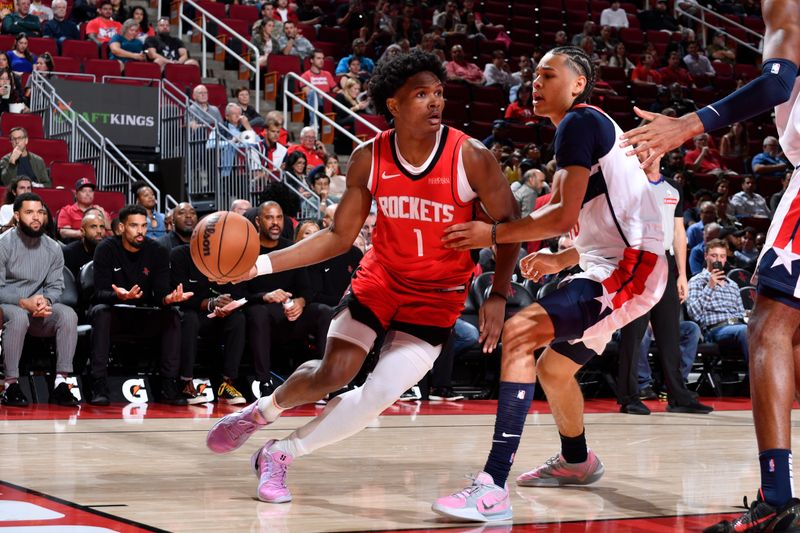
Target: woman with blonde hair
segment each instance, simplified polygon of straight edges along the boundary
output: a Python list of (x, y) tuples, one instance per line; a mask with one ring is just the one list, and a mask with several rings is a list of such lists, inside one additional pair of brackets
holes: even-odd
[(306, 220), (299, 223), (295, 231), (295, 237), (294, 242), (296, 243), (312, 235), (321, 230), (317, 222), (313, 220)]

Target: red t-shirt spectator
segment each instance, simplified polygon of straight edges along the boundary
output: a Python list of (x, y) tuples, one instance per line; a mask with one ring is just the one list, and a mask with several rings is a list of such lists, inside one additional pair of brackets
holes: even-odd
[(296, 144), (289, 147), (287, 155), (292, 153), (296, 151), (299, 151), (305, 155), (308, 169), (312, 169), (318, 165), (324, 164), (324, 161), (317, 155), (316, 151), (307, 149), (300, 144)]
[[(82, 221), (85, 211), (76, 203), (63, 207), (59, 211), (57, 223), (57, 228), (81, 229)], [(102, 212), (106, 221), (111, 220), (106, 212), (101, 206), (94, 205), (90, 208), (100, 209)]]
[(534, 117), (533, 108), (532, 104), (528, 105), (521, 105), (518, 99), (506, 108), (505, 115), (505, 119), (521, 123), (526, 123), (535, 120)]
[(633, 69), (631, 76), (631, 79), (650, 83), (661, 84), (662, 78), (658, 71), (647, 67), (643, 65), (640, 65)]
[(668, 66), (662, 68), (658, 71), (661, 76), (661, 82), (665, 85), (670, 85), (675, 82), (687, 87), (692, 85), (693, 81), (691, 76), (687, 70), (681, 67), (673, 68)]
[(315, 74), (309, 69), (301, 74), (302, 78), (321, 90), (328, 94), (337, 86), (335, 78), (330, 72), (323, 70)]
[(114, 20), (108, 20), (101, 17), (96, 17), (86, 24), (86, 35), (95, 34), (99, 42), (109, 42), (112, 37), (121, 33), (122, 27), (121, 23)]
[[(725, 169), (720, 155), (717, 149), (709, 148), (706, 156), (700, 163), (699, 168), (695, 172), (707, 174), (719, 169)], [(687, 168), (692, 168), (700, 154), (701, 150), (697, 148), (686, 153), (684, 157), (684, 163)]]

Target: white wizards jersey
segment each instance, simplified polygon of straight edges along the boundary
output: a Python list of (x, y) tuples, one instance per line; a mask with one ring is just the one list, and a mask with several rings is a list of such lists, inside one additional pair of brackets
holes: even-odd
[(779, 135), (779, 141), (785, 155), (795, 168), (800, 164), (800, 76), (795, 81), (791, 97), (788, 101), (775, 107), (776, 118), (775, 120)]

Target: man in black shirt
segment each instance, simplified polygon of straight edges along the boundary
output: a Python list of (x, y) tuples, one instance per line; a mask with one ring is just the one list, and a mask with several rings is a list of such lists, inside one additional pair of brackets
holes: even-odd
[(189, 243), (194, 229), (198, 221), (198, 217), (195, 209), (189, 202), (182, 202), (175, 207), (172, 212), (172, 217), (174, 229), (166, 235), (156, 241), (169, 251), (178, 246)]
[(104, 239), (106, 230), (104, 217), (96, 210), (88, 210), (84, 215), (81, 225), (81, 238), (72, 242), (63, 249), (65, 265), (72, 273), (77, 282), (80, 277), (80, 270), (83, 265), (93, 260), (96, 247)]
[[(317, 354), (320, 359), (324, 353), (328, 329), (332, 316), (331, 309), (327, 306), (311, 303), (313, 291), (310, 281), (308, 269), (302, 268), (257, 277), (247, 282), (248, 306), (245, 311), (249, 344), (253, 352), (256, 377), (260, 384), (261, 396), (270, 395), (275, 386), (270, 378), (271, 362), (271, 345), (277, 333), (281, 331), (281, 337), (298, 338), (315, 335)], [(275, 201), (267, 201), (260, 206), (256, 220), (261, 246), (261, 254), (291, 246), (293, 242), (280, 238), (284, 228), (284, 216), (281, 208)]]
[(352, 246), (348, 251), (341, 255), (309, 267), (309, 275), (313, 290), (312, 302), (326, 305), (332, 308), (338, 305), (350, 283), (353, 274), (364, 254), (356, 246)]
[[(212, 283), (194, 266), (188, 244), (173, 247), (170, 253), (171, 286), (181, 285), (194, 295), (179, 305), (181, 312), (181, 349), (180, 376), (183, 383), (182, 391), (190, 404), (201, 403), (205, 401), (197, 392), (193, 383), (193, 368), (198, 346), (198, 334), (202, 331), (205, 335), (224, 340), (224, 356), (222, 364), (223, 380), (218, 390), (218, 399), (222, 402), (233, 405), (245, 404), (245, 399), (233, 385), (233, 381), (237, 378), (245, 343), (245, 315), (241, 309), (229, 310), (222, 309), (235, 300), (245, 296), (244, 286), (229, 284), (222, 286)], [(214, 318), (208, 317), (213, 313)]]
[(80, 39), (80, 31), (77, 25), (72, 20), (66, 19), (67, 3), (65, 0), (54, 0), (51, 5), (53, 12), (53, 18), (45, 23), (43, 27), (43, 36), (49, 38), (55, 39), (60, 50), (61, 45), (64, 41), (69, 39), (76, 40)]
[(167, 64), (171, 63), (190, 64), (199, 66), (197, 61), (189, 58), (188, 52), (181, 40), (171, 36), (169, 18), (163, 17), (158, 20), (156, 30), (156, 36), (148, 37), (144, 43), (144, 49), (149, 60), (157, 64), (163, 68)]
[[(106, 379), (112, 333), (124, 331), (134, 331), (144, 336), (161, 335), (161, 402), (185, 406), (188, 400), (179, 392), (177, 383), (180, 341), (180, 318), (178, 309), (171, 306), (190, 299), (192, 292), (183, 292), (182, 285), (170, 292), (169, 260), (167, 251), (155, 241), (145, 237), (147, 230), (147, 212), (143, 206), (129, 205), (120, 210), (119, 217), (122, 235), (102, 241), (97, 247), (94, 258), (94, 273), (95, 291), (89, 317), (92, 327), (91, 373), (93, 381), (90, 403), (101, 405), (109, 403)], [(118, 303), (145, 308), (149, 311), (117, 307)]]

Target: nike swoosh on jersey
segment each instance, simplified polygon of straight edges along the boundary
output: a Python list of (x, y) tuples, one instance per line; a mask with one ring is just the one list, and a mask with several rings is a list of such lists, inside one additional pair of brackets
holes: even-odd
[(118, 267), (113, 269), (115, 273), (116, 272), (117, 272), (121, 270), (121, 267)]
[(403, 174), (386, 174), (385, 170), (384, 172), (383, 170), (381, 177), (381, 178), (385, 180), (392, 179), (398, 177), (399, 177)]
[(510, 434), (503, 432), (502, 435), (504, 438), (515, 437), (519, 438), (521, 435), (514, 434)]

